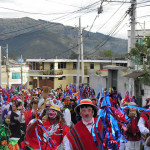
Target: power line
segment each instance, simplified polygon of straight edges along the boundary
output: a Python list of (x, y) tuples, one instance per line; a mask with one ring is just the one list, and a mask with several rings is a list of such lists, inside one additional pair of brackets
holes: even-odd
[(115, 25), (107, 36), (107, 38), (95, 47), (96, 50), (94, 52), (86, 54), (86, 55), (90, 55), (95, 53), (95, 52), (99, 50), (99, 48), (100, 48), (105, 45), (105, 44), (111, 36), (117, 29), (126, 17), (128, 13), (127, 10), (126, 12), (121, 20)]
[(100, 28), (95, 32), (97, 32), (105, 26), (112, 18), (119, 10), (124, 4), (125, 2), (123, 4), (122, 3), (120, 7), (119, 5), (119, 7), (110, 17)]
[[(68, 15), (79, 12), (80, 11), (85, 10), (92, 6), (97, 5), (95, 4), (99, 3), (99, 1), (96, 2), (91, 4), (83, 8), (76, 11), (74, 11), (71, 13), (69, 13), (63, 16), (53, 19), (52, 21), (59, 19), (63, 19), (63, 17), (66, 17)], [(43, 23), (41, 23), (37, 25), (33, 25), (26, 28), (24, 28), (17, 30), (5, 33), (1, 34), (2, 35), (6, 34), (4, 35), (9, 34), (15, 32), (16, 32), (29, 29), (37, 26), (45, 24), (45, 22)], [(0, 40), (6, 40), (6, 38), (2, 39)], [(29, 30), (28, 32), (30, 32)], [(21, 35), (20, 33), (19, 35)], [(49, 25), (49, 24), (48, 23), (48, 25)], [(18, 36), (18, 35), (17, 34), (17, 36)], [(15, 37), (15, 36), (14, 35), (14, 37)], [(8, 39), (8, 38), (7, 37), (7, 39)]]
[[(24, 13), (28, 14), (41, 15), (54, 15), (67, 14), (65, 13), (43, 13), (31, 12), (19, 10), (5, 7), (0, 7), (0, 8), (13, 11)], [(70, 13), (72, 12), (68, 12), (66, 13)]]

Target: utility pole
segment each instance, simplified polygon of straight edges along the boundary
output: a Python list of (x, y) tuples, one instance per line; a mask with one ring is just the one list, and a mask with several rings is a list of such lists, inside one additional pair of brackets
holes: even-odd
[[(76, 85), (77, 93), (79, 89), (79, 85), (80, 71), (80, 32), (78, 28), (78, 49), (77, 56), (78, 54), (77, 63), (77, 76)], [(80, 18), (79, 17), (79, 22), (80, 22)], [(80, 23), (79, 24), (80, 27)]]
[[(130, 17), (131, 23), (130, 21), (131, 26), (131, 30), (130, 34), (131, 32), (130, 39), (130, 45), (128, 53), (129, 52), (130, 52), (133, 47), (134, 49), (135, 45), (135, 38), (136, 40), (135, 33), (135, 29), (136, 21), (135, 17), (136, 13), (136, 0), (131, 0), (131, 6)], [(134, 81), (131, 77), (129, 80), (129, 92), (130, 96), (134, 96)], [(134, 64), (129, 60), (128, 62), (128, 66), (131, 67), (133, 67)], [(129, 72), (132, 72), (132, 68), (131, 71)]]
[(9, 71), (8, 66), (9, 66), (8, 53), (8, 43), (6, 46), (6, 66), (7, 78), (7, 87), (9, 90)]
[(0, 88), (2, 86), (1, 83), (1, 45), (0, 48)]
[(81, 18), (79, 18), (79, 26), (80, 36), (80, 40), (81, 54), (81, 66), (82, 72), (81, 70), (82, 74), (82, 84), (84, 84), (84, 65), (83, 58), (84, 60), (83, 53), (83, 44), (82, 33), (81, 22)]
[(21, 56), (21, 84), (23, 87), (23, 81), (22, 68), (22, 54)]

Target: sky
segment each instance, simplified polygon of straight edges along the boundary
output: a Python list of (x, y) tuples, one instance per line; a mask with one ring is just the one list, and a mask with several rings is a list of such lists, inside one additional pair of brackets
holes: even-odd
[[(0, 18), (16, 18), (29, 17), (37, 20), (40, 19), (52, 22), (60, 23), (74, 27), (79, 27), (79, 16), (81, 19), (81, 27), (87, 31), (103, 33), (104, 34), (119, 38), (128, 39), (127, 32), (130, 28), (130, 18), (128, 14), (124, 17), (131, 4), (129, 0), (120, 0), (120, 2), (116, 1), (109, 0), (109, 1), (105, 0), (104, 2), (97, 0), (0, 0)], [(136, 29), (144, 29), (144, 21), (145, 23), (145, 28), (149, 30), (150, 24), (150, 0), (137, 0), (136, 19)], [(101, 5), (103, 9), (102, 13), (98, 14), (98, 9)]]

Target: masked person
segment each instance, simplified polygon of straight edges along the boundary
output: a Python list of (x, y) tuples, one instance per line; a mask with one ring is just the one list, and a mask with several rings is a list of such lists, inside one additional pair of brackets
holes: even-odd
[(97, 118), (93, 118), (97, 116), (97, 114), (98, 108), (94, 105), (90, 99), (82, 99), (79, 104), (75, 108), (75, 112), (79, 114), (80, 115), (82, 119), (68, 132), (65, 138), (66, 138), (65, 147), (66, 150), (75, 150), (79, 149), (86, 150), (99, 150), (101, 145), (99, 144), (101, 143), (97, 136), (96, 136), (98, 143), (98, 147), (96, 147), (96, 143), (95, 145), (92, 134), (92, 127), (96, 122)]
[[(127, 140), (127, 143), (125, 143), (125, 150), (140, 150), (141, 139), (141, 135), (138, 125), (139, 115), (140, 117), (139, 113), (136, 108), (129, 108), (129, 113), (127, 114), (129, 117), (131, 121), (127, 126), (127, 131), (125, 132), (125, 136)], [(131, 102), (127, 105), (130, 106), (136, 106), (138, 105), (134, 102)]]
[(47, 115), (43, 117), (43, 125), (45, 128), (49, 133), (52, 140), (54, 141), (55, 145), (57, 148), (59, 150), (63, 149), (63, 139), (64, 137), (68, 132), (70, 130), (65, 123), (63, 116), (63, 115), (60, 110), (60, 107), (58, 105), (54, 104), (50, 106), (49, 110), (47, 110)]

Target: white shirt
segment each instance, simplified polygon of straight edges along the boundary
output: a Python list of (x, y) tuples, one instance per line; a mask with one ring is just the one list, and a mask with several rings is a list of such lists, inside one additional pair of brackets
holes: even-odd
[(2, 107), (2, 112), (6, 109), (8, 111), (9, 111), (10, 105), (8, 103), (7, 105), (3, 104)]
[(146, 122), (144, 118), (140, 117), (139, 122), (138, 120), (138, 125), (139, 129), (142, 134), (146, 134), (150, 132), (148, 128), (145, 127), (145, 122)]
[(66, 108), (63, 113), (65, 121), (66, 121), (66, 124), (69, 128), (71, 125), (71, 114), (69, 109), (67, 108)]

